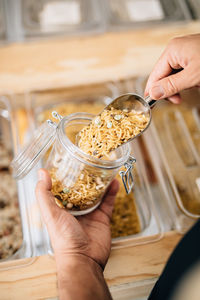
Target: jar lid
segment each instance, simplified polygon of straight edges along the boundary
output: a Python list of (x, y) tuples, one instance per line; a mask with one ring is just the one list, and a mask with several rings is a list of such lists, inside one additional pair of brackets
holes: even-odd
[(34, 133), (33, 138), (22, 150), (13, 160), (11, 163), (11, 166), (13, 170), (13, 177), (16, 179), (21, 179), (30, 172), (32, 168), (36, 165), (41, 158), (46, 152), (52, 144), (56, 136), (56, 132), (57, 124), (50, 120), (48, 120), (42, 124)]

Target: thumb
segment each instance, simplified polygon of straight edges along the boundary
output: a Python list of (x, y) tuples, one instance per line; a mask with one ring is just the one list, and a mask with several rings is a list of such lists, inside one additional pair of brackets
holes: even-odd
[(56, 205), (53, 194), (51, 192), (51, 187), (52, 185), (50, 176), (48, 172), (44, 169), (39, 169), (38, 174), (39, 180), (36, 186), (36, 196), (40, 209), (43, 219), (47, 227), (49, 223), (52, 223), (60, 213), (60, 208)]
[(156, 100), (166, 98), (168, 98), (177, 94), (181, 91), (188, 88), (192, 87), (194, 84), (192, 77), (190, 73), (189, 68), (188, 69), (186, 68), (179, 72), (161, 79), (152, 84), (151, 88), (149, 90), (149, 94), (151, 98)]

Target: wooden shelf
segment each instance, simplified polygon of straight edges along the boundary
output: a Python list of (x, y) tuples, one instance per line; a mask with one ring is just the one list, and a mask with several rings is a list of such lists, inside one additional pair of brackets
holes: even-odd
[[(167, 232), (162, 239), (154, 243), (145, 244), (143, 245), (112, 250), (108, 263), (105, 270), (105, 277), (113, 296), (119, 297), (124, 294), (124, 290), (132, 292), (132, 287), (134, 288), (134, 292), (141, 296), (147, 295), (154, 281), (160, 274), (170, 254), (182, 236), (174, 232)], [(19, 299), (44, 299), (58, 296), (58, 293), (56, 279), (56, 268), (54, 258), (50, 256), (47, 255), (38, 257), (5, 262), (0, 264), (0, 282), (1, 300)]]
[(0, 94), (9, 92), (18, 93), (37, 90), (75, 86), (100, 82), (138, 76), (148, 75), (159, 56), (169, 40), (175, 36), (199, 32), (200, 22), (181, 23), (156, 27), (125, 32), (110, 32), (93, 36), (82, 37), (60, 38), (7, 45), (0, 48)]

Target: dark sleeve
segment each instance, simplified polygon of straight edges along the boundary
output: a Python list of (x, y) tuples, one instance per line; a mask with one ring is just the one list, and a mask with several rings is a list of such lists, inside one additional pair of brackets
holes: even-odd
[(148, 299), (149, 300), (170, 300), (175, 291), (178, 284), (182, 277), (187, 271), (187, 270), (200, 260), (200, 219), (192, 228), (183, 238), (179, 243), (172, 254), (167, 263), (159, 279), (155, 285)]

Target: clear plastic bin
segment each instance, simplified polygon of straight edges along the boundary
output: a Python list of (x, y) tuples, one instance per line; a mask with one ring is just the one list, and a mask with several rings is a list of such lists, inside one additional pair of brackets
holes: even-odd
[[(29, 263), (33, 261), (35, 256), (41, 255), (50, 252), (49, 238), (45, 227), (42, 221), (34, 192), (37, 179), (37, 171), (38, 165), (25, 180), (16, 182), (15, 196), (13, 196), (14, 206), (12, 212), (14, 217), (17, 221), (16, 228), (17, 233), (13, 230), (13, 238), (10, 234), (10, 240), (14, 238), (13, 247), (16, 243), (20, 246), (18, 251), (10, 257), (5, 258), (14, 260), (20, 258), (33, 257)], [(1, 139), (6, 145), (6, 149), (13, 154), (19, 151), (21, 143), (20, 130), (25, 126), (23, 121), (22, 121), (25, 115), (24, 109), (22, 110), (20, 106), (16, 105), (19, 99), (24, 100), (24, 96), (15, 97), (10, 95), (11, 96), (0, 97), (0, 117)], [(12, 220), (12, 218), (8, 220), (7, 227)], [(4, 265), (0, 265), (0, 270), (4, 269)], [(15, 265), (24, 266), (21, 263)], [(11, 170), (9, 176), (12, 178)], [(0, 193), (3, 191), (0, 187)], [(12, 192), (13, 188), (8, 191)], [(5, 221), (5, 227), (6, 225), (6, 219)]]
[(14, 259), (19, 258), (24, 256), (26, 252), (26, 245), (22, 231), (22, 226), (21, 221), (20, 210), (24, 208), (19, 207), (17, 184), (12, 177), (12, 173), (10, 169), (10, 163), (12, 159), (13, 153), (13, 147), (11, 131), (11, 125), (10, 114), (8, 104), (5, 100), (4, 97), (0, 97), (0, 175), (1, 179), (0, 186), (0, 261), (7, 259)]
[(22, 14), (22, 21), (24, 29), (25, 36), (31, 37), (36, 36), (43, 36), (53, 34), (73, 34), (87, 32), (95, 32), (100, 31), (104, 29), (104, 20), (101, 5), (102, 5), (101, 1), (95, 0), (43, 0), (39, 1), (29, 0), (22, 0), (21, 4)]
[(191, 15), (189, 10), (185, 2), (181, 0), (107, 0), (107, 12), (108, 22), (111, 28), (115, 29), (130, 28), (135, 28), (143, 26), (147, 26), (155, 24), (174, 22), (187, 20), (191, 19)]
[[(182, 92), (183, 102), (179, 105), (174, 105), (170, 102), (166, 101), (159, 101), (153, 110), (152, 119), (152, 124), (150, 125), (149, 132), (143, 135), (145, 140), (146, 146), (150, 154), (152, 163), (159, 180), (162, 181), (163, 190), (165, 190), (167, 195), (168, 201), (175, 228), (180, 231), (184, 231), (193, 223), (195, 219), (200, 217), (200, 190), (199, 186), (200, 170), (200, 135), (199, 98), (200, 98), (198, 89)], [(139, 89), (138, 92), (141, 94), (145, 85), (145, 80), (141, 79), (138, 85)]]
[(190, 10), (193, 18), (195, 19), (199, 19), (200, 17), (200, 1), (198, 0), (187, 0), (187, 3)]
[(1, 41), (5, 40), (6, 36), (5, 18), (5, 17), (4, 1), (3, 0), (0, 0), (0, 41)]
[(161, 143), (162, 150), (166, 158), (166, 162), (170, 171), (168, 171), (177, 201), (178, 204), (185, 214), (192, 217), (200, 217), (200, 188), (199, 184), (200, 172), (200, 158), (198, 150), (193, 141), (194, 138), (198, 143), (197, 147), (199, 148), (200, 140), (200, 132), (196, 124), (195, 132), (190, 130), (189, 124), (195, 123), (192, 109), (188, 110), (183, 104), (180, 108), (171, 107), (171, 105), (167, 105), (167, 107), (163, 107), (159, 106), (159, 114), (157, 109), (154, 114), (155, 116), (153, 124), (154, 135), (158, 135)]

